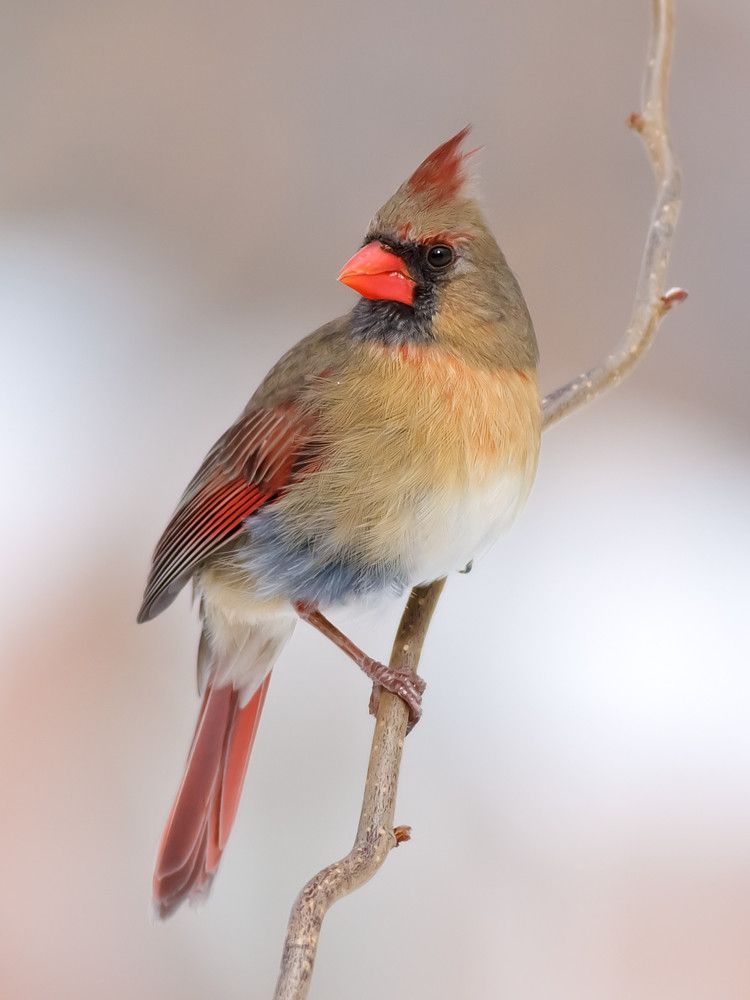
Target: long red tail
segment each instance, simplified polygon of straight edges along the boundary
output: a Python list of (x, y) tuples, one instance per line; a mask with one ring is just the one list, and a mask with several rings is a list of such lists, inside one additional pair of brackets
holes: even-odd
[(185, 898), (205, 895), (216, 871), (235, 818), (249, 757), (255, 738), (270, 678), (270, 672), (247, 705), (240, 708), (238, 692), (230, 686), (216, 687), (209, 685), (205, 693), (183, 779), (162, 836), (153, 881), (154, 904), (160, 917), (169, 916)]

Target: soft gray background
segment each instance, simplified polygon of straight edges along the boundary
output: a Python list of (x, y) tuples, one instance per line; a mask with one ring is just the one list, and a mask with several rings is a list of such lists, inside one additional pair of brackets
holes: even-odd
[[(152, 626), (133, 625), (150, 551), (183, 485), (275, 358), (314, 325), (350, 307), (353, 295), (334, 281), (376, 208), (426, 153), (468, 121), (474, 122), (486, 212), (526, 291), (543, 353), (542, 385), (549, 389), (607, 351), (626, 323), (652, 194), (648, 164), (623, 119), (637, 106), (649, 15), (647, 0), (428, 3), (246, 2), (4, 2), (0, 30), (0, 293), (4, 645), (0, 677), (0, 980), (3, 999), (265, 1000), (272, 991), (289, 904), (307, 876), (348, 848), (354, 831), (371, 730), (364, 679), (312, 631), (301, 627), (274, 678), (236, 830), (209, 905), (158, 927), (147, 909), (152, 860), (198, 710), (192, 675), (196, 629), (187, 594)], [(750, 458), (748, 439), (747, 205), (750, 8), (745, 0), (682, 0), (672, 94), (673, 137), (685, 172), (685, 207), (671, 276), (691, 292), (632, 381), (546, 436), (537, 488), (519, 525), (470, 576), (451, 579), (425, 649), (426, 717), (408, 744), (396, 818), (414, 826), (414, 842), (393, 855), (375, 881), (331, 912), (321, 942), (312, 999), (494, 997), (531, 1000), (742, 1000), (750, 994), (750, 688), (747, 561)], [(348, 620), (367, 650), (385, 656), (398, 611)]]

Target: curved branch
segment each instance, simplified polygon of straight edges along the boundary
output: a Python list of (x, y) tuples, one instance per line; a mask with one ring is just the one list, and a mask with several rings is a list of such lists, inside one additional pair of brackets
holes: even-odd
[[(545, 428), (615, 385), (633, 368), (650, 343), (662, 319), (671, 306), (687, 297), (682, 289), (665, 290), (665, 280), (680, 203), (680, 176), (671, 151), (666, 117), (669, 68), (673, 41), (673, 0), (652, 0), (652, 33), (643, 89), (643, 109), (629, 117), (629, 125), (641, 135), (657, 179), (657, 194), (646, 241), (630, 323), (620, 343), (604, 362), (544, 397), (542, 403)], [(373, 738), (360, 821), (352, 850), (342, 859), (323, 869), (306, 884), (292, 907), (274, 1000), (302, 1000), (307, 996), (322, 923), (331, 904), (366, 883), (382, 865), (390, 849), (409, 837), (409, 827), (393, 828), (396, 792), (408, 714), (405, 703), (385, 691), (381, 696)], [(412, 590), (395, 639), (390, 664), (416, 671), (426, 632), (446, 580)]]
[(643, 85), (642, 111), (633, 113), (628, 117), (628, 125), (640, 134), (656, 177), (657, 193), (646, 240), (630, 323), (623, 338), (606, 360), (543, 398), (543, 425), (547, 427), (580, 406), (590, 402), (607, 389), (615, 385), (633, 368), (649, 345), (663, 317), (674, 304), (685, 299), (688, 294), (678, 287), (665, 291), (666, 276), (680, 204), (681, 177), (671, 149), (667, 119), (668, 78), (673, 42), (673, 0), (652, 0), (652, 32)]

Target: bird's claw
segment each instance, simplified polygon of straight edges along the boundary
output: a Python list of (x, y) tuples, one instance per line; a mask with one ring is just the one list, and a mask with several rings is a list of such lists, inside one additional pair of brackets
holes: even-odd
[(373, 660), (367, 665), (367, 672), (374, 682), (370, 700), (370, 712), (376, 716), (379, 706), (381, 690), (384, 689), (398, 696), (406, 705), (409, 711), (409, 721), (407, 732), (411, 731), (421, 717), (422, 711), (421, 705), (422, 697), (426, 687), (426, 682), (417, 674), (406, 668), (393, 668)]

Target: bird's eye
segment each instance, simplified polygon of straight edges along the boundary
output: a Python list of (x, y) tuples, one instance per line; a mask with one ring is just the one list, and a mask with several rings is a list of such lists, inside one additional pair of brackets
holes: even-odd
[(438, 244), (430, 247), (426, 255), (427, 263), (433, 268), (439, 270), (443, 269), (450, 265), (453, 261), (455, 256), (454, 251), (449, 245)]

